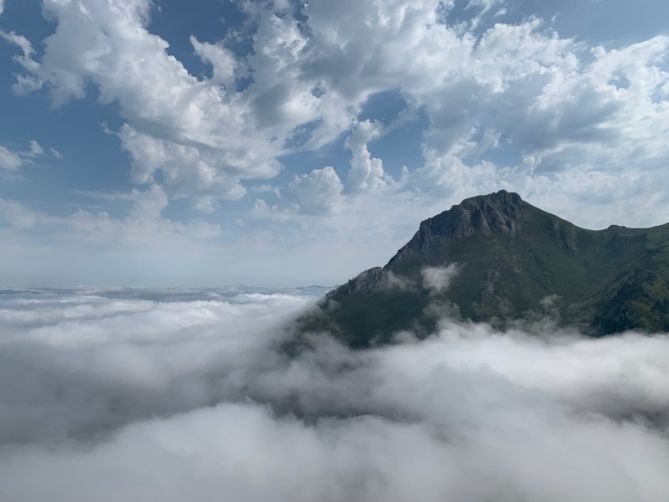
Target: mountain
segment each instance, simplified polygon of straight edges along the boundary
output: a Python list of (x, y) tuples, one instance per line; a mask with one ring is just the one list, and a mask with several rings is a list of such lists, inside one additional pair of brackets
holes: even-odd
[(388, 342), (397, 331), (409, 329), (421, 336), (429, 333), (444, 314), (475, 321), (485, 321), (502, 328), (519, 319), (536, 319), (550, 314), (562, 325), (575, 326), (592, 336), (601, 336), (634, 329), (650, 332), (669, 331), (669, 224), (647, 229), (633, 229), (615, 225), (598, 231), (584, 229), (527, 203), (518, 194), (501, 191), (492, 194), (470, 198), (444, 212), (422, 222), (414, 237), (383, 267), (369, 269), (331, 292), (311, 311), (303, 315), (297, 322), (298, 333), (328, 331), (353, 348), (362, 348)]

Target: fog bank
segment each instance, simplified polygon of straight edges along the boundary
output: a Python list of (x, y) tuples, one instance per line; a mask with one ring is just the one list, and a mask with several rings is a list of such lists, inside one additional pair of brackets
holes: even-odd
[(304, 291), (64, 291), (11, 291), (0, 294), (0, 499), (14, 502), (31, 501), (203, 500), (296, 501), (490, 501), (667, 501), (669, 494), (669, 337), (631, 334), (595, 340), (549, 327), (498, 333), (485, 324), (463, 324), (444, 319), (437, 334), (419, 343), (406, 334), (394, 346), (362, 352), (351, 352), (324, 335), (313, 338), (313, 348), (292, 361), (274, 349), (284, 333), (280, 326), (318, 297)]

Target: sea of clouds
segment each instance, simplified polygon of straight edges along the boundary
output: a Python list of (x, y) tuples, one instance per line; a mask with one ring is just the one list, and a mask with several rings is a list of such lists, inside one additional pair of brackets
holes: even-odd
[(487, 325), (443, 320), (437, 334), (419, 343), (406, 333), (393, 346), (353, 353), (326, 336), (313, 337), (312, 348), (291, 359), (277, 349), (287, 332), (282, 327), (323, 293), (319, 290), (76, 290), (6, 290), (0, 292), (0, 500), (9, 502), (190, 501), (444, 501), (667, 502), (669, 490), (669, 337), (632, 334), (593, 340), (543, 324), (499, 334)]

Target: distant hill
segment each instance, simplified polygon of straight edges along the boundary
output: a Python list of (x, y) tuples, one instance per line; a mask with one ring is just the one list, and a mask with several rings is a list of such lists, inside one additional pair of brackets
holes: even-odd
[(409, 328), (420, 335), (427, 335), (442, 315), (487, 322), (502, 328), (514, 320), (540, 317), (550, 313), (562, 324), (576, 326), (592, 336), (603, 336), (634, 328), (650, 332), (669, 331), (669, 224), (647, 229), (634, 229), (618, 226), (596, 231), (584, 229), (527, 203), (517, 193), (501, 192), (470, 198), (444, 212), (422, 222), (416, 234), (385, 266), (368, 270), (329, 293), (316, 307), (297, 321), (299, 333), (329, 331), (351, 347), (362, 348), (388, 342), (395, 332)]

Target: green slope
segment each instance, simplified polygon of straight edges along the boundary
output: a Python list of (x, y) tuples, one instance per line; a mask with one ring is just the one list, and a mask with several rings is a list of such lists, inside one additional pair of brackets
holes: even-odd
[[(439, 317), (445, 314), (473, 320), (490, 322), (502, 328), (514, 320), (545, 315), (548, 309), (563, 325), (574, 325), (595, 337), (638, 328), (650, 332), (669, 330), (669, 224), (649, 229), (632, 229), (616, 226), (600, 231), (586, 230), (524, 202), (517, 194), (502, 192), (472, 198), (422, 223), (417, 233), (384, 267), (367, 271), (327, 295), (315, 309), (298, 320), (299, 333), (329, 331), (352, 347), (360, 348), (389, 341), (395, 332), (408, 329), (421, 335), (428, 334)], [(444, 291), (430, 290), (423, 277), (425, 267), (443, 267), (457, 263), (457, 272)]]

